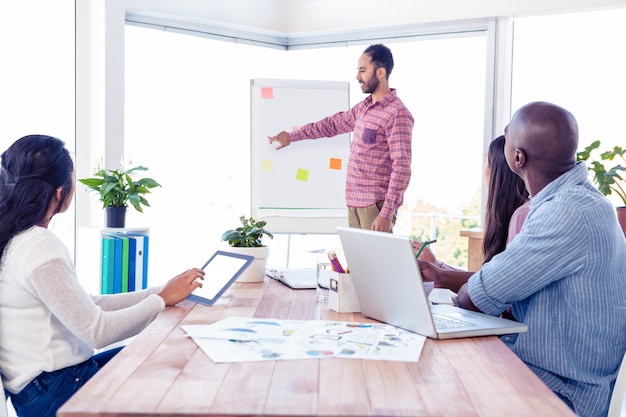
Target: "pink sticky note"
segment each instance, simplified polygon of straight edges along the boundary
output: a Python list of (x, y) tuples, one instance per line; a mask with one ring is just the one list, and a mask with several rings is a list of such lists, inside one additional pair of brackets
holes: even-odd
[(273, 88), (271, 87), (262, 87), (261, 90), (261, 94), (262, 98), (267, 99), (273, 99)]

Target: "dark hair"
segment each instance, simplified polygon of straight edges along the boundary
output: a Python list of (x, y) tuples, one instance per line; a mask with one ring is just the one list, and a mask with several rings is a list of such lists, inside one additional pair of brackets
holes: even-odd
[(507, 243), (509, 222), (514, 211), (529, 198), (523, 180), (510, 169), (506, 161), (504, 152), (505, 136), (499, 136), (490, 142), (487, 158), (490, 173), (483, 242), (484, 262), (488, 262), (491, 258), (505, 249)]
[(13, 237), (35, 225), (43, 223), (51, 200), (58, 188), (62, 187), (63, 192), (61, 200), (57, 208), (57, 213), (67, 198), (71, 198), (70, 191), (72, 186), (74, 165), (69, 152), (65, 149), (63, 141), (53, 137), (42, 135), (31, 135), (20, 138), (1, 154), (0, 187), (0, 260), (7, 245)]
[(370, 55), (372, 64), (373, 64), (375, 69), (382, 67), (384, 67), (386, 71), (386, 78), (388, 79), (391, 73), (394, 66), (393, 56), (390, 49), (384, 45), (380, 44), (376, 44), (369, 47), (362, 53)]

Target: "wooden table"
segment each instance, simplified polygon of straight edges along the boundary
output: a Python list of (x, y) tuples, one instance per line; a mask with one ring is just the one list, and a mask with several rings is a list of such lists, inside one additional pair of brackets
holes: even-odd
[(180, 328), (181, 324), (210, 323), (229, 316), (286, 319), (313, 319), (372, 322), (361, 314), (340, 314), (328, 309), (328, 304), (316, 303), (314, 290), (294, 290), (267, 278), (264, 283), (235, 283), (216, 305), (208, 307), (186, 301), (164, 312), (59, 410), (58, 417), (95, 416), (109, 417), (136, 416), (454, 416), (470, 417), (535, 416), (575, 416), (497, 337), (441, 341), (427, 340), (418, 363), (333, 358), (214, 364)]

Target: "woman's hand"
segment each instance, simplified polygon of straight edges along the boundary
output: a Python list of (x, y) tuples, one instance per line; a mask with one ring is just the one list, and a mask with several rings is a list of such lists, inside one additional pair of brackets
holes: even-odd
[(192, 268), (176, 276), (168, 281), (158, 295), (162, 297), (168, 307), (175, 305), (186, 298), (195, 289), (202, 286), (201, 280), (203, 280), (205, 273), (202, 269), (196, 268)]

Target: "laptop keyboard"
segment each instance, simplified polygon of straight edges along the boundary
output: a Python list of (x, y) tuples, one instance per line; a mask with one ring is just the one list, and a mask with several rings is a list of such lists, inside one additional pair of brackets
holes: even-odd
[(455, 328), (473, 326), (472, 323), (456, 319), (439, 315), (437, 314), (433, 314), (433, 320), (436, 328), (439, 329)]

